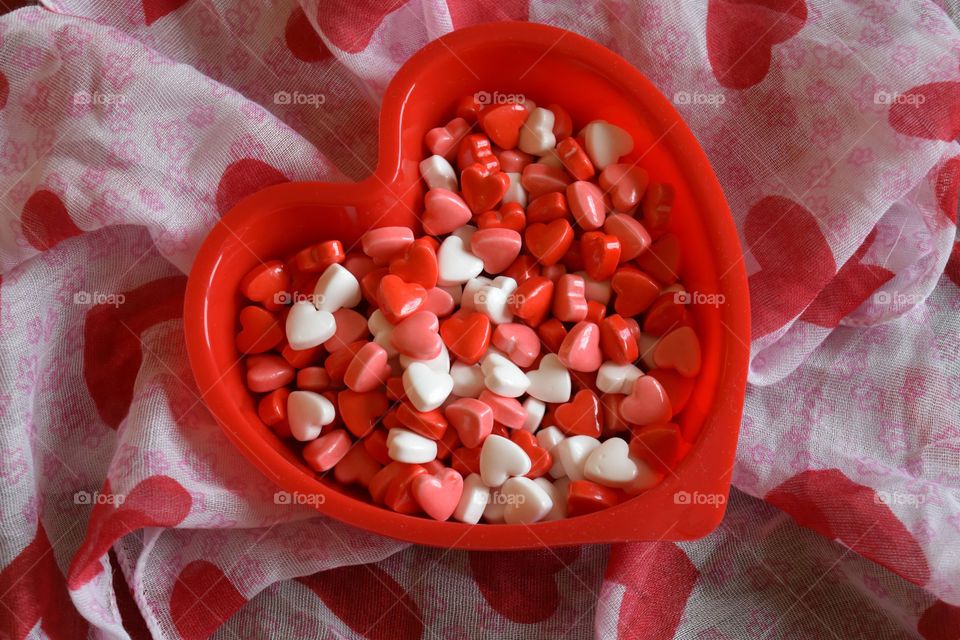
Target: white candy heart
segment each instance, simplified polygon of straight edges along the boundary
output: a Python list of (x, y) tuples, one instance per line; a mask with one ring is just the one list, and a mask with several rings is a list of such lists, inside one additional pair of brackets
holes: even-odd
[(453, 380), (449, 374), (441, 371), (434, 371), (427, 365), (421, 362), (412, 362), (406, 369), (402, 376), (402, 383), (406, 394), (410, 401), (418, 411), (426, 412), (440, 407), (450, 394), (453, 387)]
[(470, 247), (472, 238), (477, 229), (477, 227), (470, 225), (463, 225), (451, 233), (451, 235), (459, 238), (462, 240), (464, 247)]
[(522, 173), (512, 172), (506, 172), (510, 182), (502, 200), (503, 204), (514, 202), (525, 208), (527, 204), (527, 192), (523, 187), (521, 181)]
[(518, 286), (516, 281), (512, 278), (507, 276), (497, 276), (492, 283), (480, 286), (473, 299), (473, 303), (476, 310), (483, 313), (489, 317), (492, 323), (497, 324), (510, 323), (513, 319), (513, 313), (509, 303)]
[(594, 165), (601, 170), (612, 164), (616, 163), (620, 157), (630, 152), (633, 148), (633, 140), (629, 133), (621, 128), (601, 120), (597, 120), (588, 124), (582, 132), (585, 142), (586, 151)]
[(625, 364), (621, 365), (611, 361), (605, 361), (600, 367), (597, 374), (596, 383), (598, 389), (604, 393), (623, 394), (630, 394), (634, 380), (644, 375), (641, 369), (632, 364)]
[(638, 471), (637, 466), (630, 455), (628, 442), (620, 438), (614, 437), (605, 441), (598, 447), (593, 450), (587, 458), (583, 467), (583, 474), (586, 479), (609, 487), (620, 488), (630, 485), (636, 478)]
[(457, 361), (452, 364), (450, 371), (450, 375), (454, 382), (452, 393), (457, 396), (468, 398), (477, 398), (485, 388), (484, 379), (484, 374), (479, 365), (468, 365)]
[(336, 328), (335, 318), (331, 312), (323, 310), (317, 310), (313, 303), (308, 300), (299, 300), (293, 304), (287, 316), (285, 324), (285, 330), (287, 341), (291, 348), (295, 350), (302, 350), (311, 348), (319, 345), (331, 338), (335, 334)]
[(344, 307), (353, 308), (363, 299), (359, 283), (355, 276), (340, 264), (334, 263), (328, 267), (319, 278), (313, 291), (314, 303), (319, 310), (333, 312)]
[(567, 437), (560, 429), (555, 426), (550, 426), (540, 430), (535, 434), (539, 445), (550, 453), (553, 459), (553, 463), (549, 472), (553, 478), (563, 478), (566, 474), (558, 456), (555, 451), (555, 447)]
[(556, 138), (553, 132), (555, 117), (553, 112), (544, 108), (536, 108), (530, 114), (520, 130), (518, 148), (527, 153), (539, 156), (553, 149), (556, 145)]
[(612, 287), (609, 280), (599, 281), (591, 279), (585, 271), (578, 271), (574, 274), (581, 276), (584, 280), (584, 297), (589, 301), (596, 301), (606, 306), (609, 303), (612, 296)]
[(335, 406), (324, 396), (316, 392), (298, 390), (290, 393), (287, 402), (287, 415), (292, 435), (299, 441), (309, 441), (314, 440), (320, 436), (324, 426), (333, 422), (336, 416)]
[(493, 283), (492, 279), (483, 276), (479, 276), (469, 280), (463, 286), (460, 304), (461, 308), (473, 311), (477, 308), (474, 303), (477, 294), (482, 287)]
[(571, 379), (568, 371), (556, 354), (550, 353), (542, 357), (538, 370), (529, 370), (526, 375), (530, 383), (528, 390), (529, 395), (543, 402), (554, 403), (563, 403), (568, 402), (571, 394)]
[(370, 333), (374, 336), (373, 341), (385, 349), (389, 358), (394, 358), (399, 354), (398, 350), (391, 344), (391, 338), (394, 327), (378, 308), (370, 316), (367, 323)]
[(448, 373), (450, 369), (450, 360), (448, 351), (445, 344), (441, 344), (441, 352), (435, 357), (428, 360), (418, 360), (402, 354), (399, 355), (399, 362), (401, 366), (405, 368), (416, 362), (424, 364), (434, 371), (444, 373)]
[(439, 188), (448, 190), (455, 193), (459, 191), (458, 181), (456, 173), (452, 166), (443, 156), (438, 155), (434, 155), (422, 161), (419, 166), (420, 172), (429, 189)]
[(524, 477), (512, 477), (505, 481), (501, 489), (501, 494), (505, 496), (506, 502), (504, 513), (504, 521), (508, 524), (530, 524), (540, 520), (549, 513), (553, 505), (552, 488), (549, 492), (532, 479)]
[(522, 426), (523, 429), (532, 433), (536, 432), (546, 412), (546, 405), (541, 401), (532, 397), (527, 397), (522, 404), (524, 409), (527, 413), (527, 417)]
[(554, 452), (559, 459), (568, 478), (572, 481), (584, 480), (583, 469), (587, 459), (594, 449), (600, 446), (600, 442), (595, 438), (583, 435), (574, 435), (565, 439), (556, 445)]
[(541, 518), (541, 521), (549, 521), (560, 520), (566, 518), (567, 495), (566, 497), (569, 480), (565, 478), (551, 483), (547, 478), (541, 477), (534, 480), (538, 485), (550, 494), (553, 503), (551, 508), (546, 515)]
[(438, 286), (446, 286), (464, 283), (477, 276), (483, 271), (483, 261), (468, 251), (461, 238), (451, 234), (441, 244), (437, 254), (438, 262)]
[(492, 524), (501, 524), (505, 523), (504, 514), (506, 507), (506, 502), (505, 497), (501, 494), (500, 490), (495, 488), (490, 490), (489, 500), (484, 510), (483, 517), (486, 522)]
[(531, 467), (531, 460), (523, 449), (511, 440), (497, 435), (491, 434), (484, 439), (479, 459), (480, 475), (486, 485), (490, 487), (500, 487), (510, 476), (521, 476), (529, 472)]
[(483, 482), (479, 474), (472, 473), (464, 479), (463, 493), (453, 515), (455, 519), (468, 524), (477, 524), (484, 513), (490, 498), (490, 490)]
[(437, 442), (408, 430), (401, 428), (391, 428), (388, 432), (387, 440), (388, 454), (391, 459), (400, 462), (418, 464), (426, 463), (435, 459), (437, 454)]
[(523, 371), (507, 358), (497, 353), (488, 352), (481, 364), (481, 369), (484, 374), (484, 384), (492, 392), (501, 396), (513, 398), (521, 396), (531, 384)]

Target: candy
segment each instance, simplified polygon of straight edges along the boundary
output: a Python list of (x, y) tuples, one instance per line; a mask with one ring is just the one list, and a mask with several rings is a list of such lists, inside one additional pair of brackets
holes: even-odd
[(530, 524), (593, 512), (657, 485), (686, 456), (699, 423), (674, 417), (688, 403), (704, 359), (679, 275), (681, 237), (670, 231), (675, 192), (670, 184), (651, 181), (646, 169), (620, 160), (633, 152), (633, 142), (626, 130), (605, 121), (592, 121), (574, 138), (571, 115), (559, 105), (539, 109), (532, 101), (484, 104), (469, 95), (457, 105), (457, 118), (426, 133), (427, 156), (418, 165), (425, 186), (420, 238), (408, 227), (370, 228), (359, 240), (363, 252), (346, 250), (341, 239), (329, 238), (250, 270), (239, 284), (242, 295), (254, 303), (241, 305), (235, 341), (245, 360), (245, 375), (262, 421), (280, 437), (303, 441), (302, 459), (313, 470), (368, 491), (373, 502), (398, 513), (468, 523)]
[(480, 475), (485, 485), (492, 488), (501, 486), (509, 477), (522, 476), (529, 472), (531, 467), (530, 459), (520, 446), (508, 439), (497, 435), (490, 435), (484, 441), (480, 455)]
[(287, 403), (287, 415), (293, 437), (300, 441), (308, 441), (313, 440), (320, 436), (324, 426), (331, 424), (337, 415), (334, 406), (325, 396), (315, 392), (298, 390), (290, 393)]
[(437, 454), (437, 445), (436, 441), (402, 428), (389, 429), (387, 437), (387, 444), (389, 457), (397, 462), (416, 463), (425, 463), (435, 459)]

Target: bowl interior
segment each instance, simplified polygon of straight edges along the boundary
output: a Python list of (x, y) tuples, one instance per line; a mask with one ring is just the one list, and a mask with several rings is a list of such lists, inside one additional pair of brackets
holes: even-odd
[[(601, 46), (570, 33), (539, 25), (508, 23), (501, 32), (502, 39), (490, 39), (490, 25), (455, 32), (430, 44), (404, 65), (385, 94), (381, 117), (379, 168), (360, 184), (294, 183), (273, 186), (242, 201), (214, 228), (198, 255), (188, 285), (185, 320), (190, 357), (203, 397), (229, 436), (252, 462), (288, 491), (321, 492), (326, 498), (319, 510), (385, 535), (445, 546), (499, 548), (648, 538), (683, 539), (705, 534), (719, 521), (723, 509), (678, 505), (672, 496), (680, 489), (727, 493), (740, 416), (749, 339), (746, 281), (737, 236), (715, 177), (692, 134), (666, 99), (633, 67)], [(299, 447), (280, 440), (258, 419), (254, 397), (246, 390), (242, 360), (234, 345), (237, 313), (244, 303), (237, 289), (243, 274), (261, 262), (282, 257), (320, 240), (335, 238), (357, 251), (361, 234), (373, 226), (405, 225), (417, 228), (423, 193), (417, 164), (429, 154), (422, 142), (427, 130), (451, 120), (458, 99), (482, 91), (495, 98), (518, 93), (543, 106), (556, 103), (570, 111), (576, 130), (595, 118), (607, 120), (631, 132), (636, 145), (627, 160), (648, 169), (652, 180), (671, 182), (677, 191), (672, 224), (680, 239), (683, 259), (680, 278), (690, 292), (723, 295), (723, 304), (691, 306), (703, 350), (703, 366), (691, 399), (679, 422), (695, 446), (676, 472), (659, 487), (605, 512), (527, 527), (492, 525), (477, 527), (399, 515), (371, 504), (364, 491), (343, 487), (306, 467), (299, 456)], [(676, 531), (663, 535), (670, 522)]]

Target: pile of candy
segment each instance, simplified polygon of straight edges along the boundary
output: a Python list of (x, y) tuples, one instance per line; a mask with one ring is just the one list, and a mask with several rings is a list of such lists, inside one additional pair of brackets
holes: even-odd
[(280, 437), (305, 442), (301, 455), (316, 472), (332, 471), (337, 482), (364, 486), (374, 502), (398, 512), (471, 523), (530, 523), (587, 513), (613, 505), (659, 483), (690, 447), (673, 418), (686, 404), (700, 368), (700, 348), (682, 286), (676, 283), (680, 256), (677, 238), (669, 229), (674, 192), (670, 184), (650, 183), (646, 170), (618, 160), (633, 150), (629, 133), (605, 121), (591, 121), (574, 138), (571, 118), (561, 106), (537, 107), (530, 101), (482, 106), (469, 96), (460, 103), (455, 119), (425, 135), (430, 156), (420, 164), (426, 191), (420, 238), (405, 226), (370, 229), (361, 239), (362, 252), (344, 248), (338, 239), (319, 242), (286, 259), (262, 263), (243, 278), (240, 291), (253, 303), (241, 309), (236, 344), (246, 356), (247, 385), (259, 398), (259, 415)]

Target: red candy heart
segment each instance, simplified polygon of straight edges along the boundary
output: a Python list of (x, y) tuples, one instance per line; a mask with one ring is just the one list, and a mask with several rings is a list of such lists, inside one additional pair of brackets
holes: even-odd
[(554, 415), (558, 427), (568, 435), (585, 435), (597, 438), (600, 437), (603, 426), (603, 417), (602, 406), (596, 394), (588, 389), (583, 389), (576, 394), (571, 402), (565, 403), (556, 408)]
[(389, 272), (402, 278), (405, 282), (418, 284), (429, 290), (436, 286), (438, 277), (438, 267), (437, 258), (434, 248), (424, 239), (418, 239), (411, 245), (407, 249), (403, 256), (395, 258), (390, 262)]
[(552, 306), (555, 287), (554, 283), (546, 277), (540, 276), (533, 276), (526, 279), (518, 286), (510, 303), (510, 307), (515, 316), (519, 317), (532, 327), (537, 327), (548, 315)]
[(565, 218), (570, 218), (570, 213), (564, 193), (560, 192), (551, 192), (540, 196), (535, 199), (528, 204), (526, 212), (527, 218), (531, 223), (545, 223), (556, 219)]
[(701, 364), (701, 351), (699, 341), (696, 334), (690, 326), (682, 326), (664, 335), (655, 348), (653, 354), (653, 358), (657, 367), (676, 370), (680, 375), (689, 378), (695, 377), (699, 372)]
[(666, 392), (670, 400), (673, 414), (675, 415), (681, 411), (686, 405), (692, 393), (695, 383), (694, 379), (682, 376), (675, 371), (666, 369), (653, 369), (646, 374), (656, 378)]
[(526, 254), (521, 254), (506, 270), (502, 272), (502, 275), (513, 278), (520, 285), (529, 278), (535, 276), (540, 275), (540, 265), (533, 256)]
[(337, 394), (337, 404), (340, 415), (346, 428), (357, 438), (364, 438), (372, 433), (380, 417), (387, 412), (390, 402), (381, 391), (357, 392), (346, 388)]
[(614, 506), (619, 503), (619, 494), (615, 490), (587, 480), (571, 481), (567, 487), (567, 513), (568, 517), (592, 513), (596, 511)]
[(318, 273), (322, 272), (331, 265), (337, 263), (342, 263), (345, 257), (343, 246), (339, 240), (329, 240), (307, 247), (296, 254), (295, 259), (297, 268), (304, 273)]
[(457, 359), (466, 364), (474, 364), (479, 361), (486, 351), (491, 339), (491, 323), (487, 316), (479, 312), (474, 312), (462, 318), (454, 316), (444, 321), (440, 329), (440, 335), (449, 350)]
[(651, 183), (643, 197), (641, 209), (645, 228), (649, 231), (652, 237), (656, 238), (664, 234), (670, 226), (675, 191), (672, 185), (665, 183)]
[(634, 429), (630, 444), (630, 454), (644, 461), (655, 470), (664, 473), (668, 472), (680, 461), (690, 448), (689, 444), (683, 440), (679, 426), (673, 423), (652, 424)]
[(378, 302), (381, 310), (386, 318), (392, 323), (396, 323), (419, 310), (426, 300), (426, 291), (424, 287), (418, 284), (406, 282), (396, 275), (389, 274), (382, 277), (379, 284)]
[(262, 353), (275, 347), (284, 340), (284, 331), (274, 314), (264, 308), (254, 305), (250, 305), (243, 308), (239, 314), (239, 320), (242, 330), (236, 334), (236, 346), (242, 353)]
[(520, 253), (522, 242), (522, 238), (518, 232), (510, 229), (497, 228), (480, 229), (473, 233), (470, 242), (470, 250), (472, 254), (484, 261), (484, 270), (491, 274), (498, 274), (510, 266)]
[(262, 303), (268, 310), (276, 310), (284, 306), (283, 295), (290, 291), (291, 275), (288, 267), (283, 261), (273, 260), (262, 264), (249, 271), (240, 282), (240, 290), (249, 300)]
[(680, 252), (679, 239), (672, 233), (667, 233), (654, 243), (649, 248), (637, 258), (637, 264), (641, 269), (655, 278), (661, 283), (665, 285), (671, 284), (677, 280), (680, 266)]
[(517, 146), (520, 129), (526, 121), (528, 114), (526, 107), (519, 103), (507, 103), (507, 104), (488, 106), (481, 110), (478, 117), (478, 121), (481, 127), (493, 143), (504, 149), (511, 149)]
[(367, 337), (369, 334), (366, 317), (350, 308), (341, 308), (333, 313), (336, 325), (335, 335), (322, 344), (330, 353), (340, 350), (352, 343)]
[(619, 314), (614, 314), (605, 318), (600, 324), (600, 342), (602, 351), (607, 358), (618, 364), (627, 364), (636, 361), (639, 356), (639, 350), (632, 326)]
[(667, 293), (659, 296), (649, 308), (644, 318), (643, 332), (655, 336), (661, 336), (680, 326), (692, 324), (692, 318), (689, 312), (685, 307), (679, 295), (674, 293)]
[(352, 446), (334, 468), (334, 477), (337, 482), (346, 485), (355, 483), (367, 488), (372, 479), (381, 468), (381, 464), (376, 460), (361, 446)]
[(426, 438), (440, 440), (447, 430), (448, 423), (441, 410), (433, 410), (425, 412), (417, 411), (409, 402), (404, 402), (397, 408), (396, 415), (399, 422), (408, 429)]
[(456, 305), (451, 294), (443, 289), (436, 287), (426, 290), (426, 298), (420, 310), (429, 311), (440, 317), (444, 317), (451, 314), (454, 310)]
[[(466, 167), (461, 174), (461, 189), (465, 203), (469, 206), (469, 210), (477, 214), (493, 209), (502, 199), (510, 185), (510, 180), (506, 173), (499, 171), (490, 172), (480, 164), (473, 164)], [(463, 225), (472, 218), (466, 210), (466, 219), (462, 218), (463, 212), (458, 211), (457, 220), (463, 220), (452, 227), (451, 231)], [(448, 215), (453, 214), (444, 212), (452, 207), (446, 207), (441, 211)], [(430, 192), (438, 191), (434, 189)]]
[(573, 243), (574, 237), (573, 229), (568, 221), (564, 219), (558, 219), (548, 224), (539, 223), (531, 224), (526, 228), (524, 237), (528, 250), (544, 267), (557, 263), (564, 255)]
[(458, 155), (458, 166), (463, 169), (475, 163), (482, 165), (489, 172), (495, 172), (499, 170), (499, 162), (492, 150), (490, 140), (482, 134), (471, 134), (466, 136), (460, 144)]
[(594, 230), (602, 227), (607, 211), (607, 207), (603, 193), (597, 185), (591, 182), (577, 181), (566, 187), (566, 198), (571, 212), (578, 225), (585, 230)]
[(477, 224), (480, 229), (495, 228), (501, 228), (510, 229), (519, 233), (522, 233), (526, 226), (526, 216), (523, 207), (517, 202), (504, 203), (498, 211), (488, 211), (479, 215), (476, 219)]
[(247, 384), (251, 391), (258, 393), (265, 393), (286, 385), (293, 381), (295, 374), (294, 369), (280, 356), (272, 354), (249, 355), (246, 359), (246, 374)]
[(556, 149), (557, 155), (566, 170), (578, 181), (586, 181), (592, 179), (595, 174), (595, 168), (589, 158), (589, 157), (580, 144), (575, 138), (569, 137), (558, 143)]
[(614, 306), (616, 313), (628, 317), (638, 315), (648, 308), (656, 300), (660, 293), (660, 284), (645, 273), (631, 267), (622, 267), (615, 272), (610, 281), (611, 286), (616, 295)]
[(615, 272), (620, 261), (621, 252), (620, 242), (617, 236), (596, 231), (583, 233), (580, 239), (580, 253), (585, 270), (590, 278), (597, 281), (604, 281), (610, 278)]

